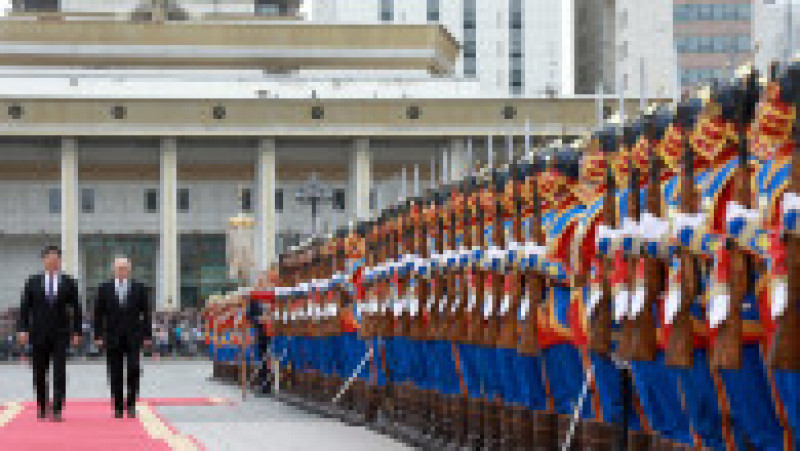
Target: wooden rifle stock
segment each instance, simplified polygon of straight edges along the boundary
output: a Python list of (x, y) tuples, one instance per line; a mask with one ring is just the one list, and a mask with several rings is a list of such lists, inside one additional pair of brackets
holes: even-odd
[[(635, 222), (639, 222), (641, 218), (640, 211), (641, 199), (639, 181), (639, 169), (633, 164), (632, 157), (632, 146), (627, 151), (629, 173), (628, 204), (627, 217)], [(634, 341), (634, 320), (631, 316), (630, 310), (622, 321), (622, 335), (619, 345), (619, 356), (626, 360), (631, 360), (633, 355)], [(636, 288), (636, 272), (638, 260), (639, 259), (627, 253), (625, 260), (628, 270), (627, 290), (632, 297), (635, 292)], [(626, 126), (626, 135), (630, 132)], [(624, 141), (628, 141), (627, 136)], [(633, 252), (638, 252), (634, 248)]]
[[(711, 351), (711, 365), (716, 368), (738, 369), (742, 366), (743, 326), (741, 313), (744, 299), (749, 291), (754, 291), (750, 280), (754, 267), (755, 262), (739, 244), (732, 240), (728, 240), (728, 245), (730, 249), (730, 284), (731, 296), (728, 317), (718, 326), (716, 340)], [(747, 208), (751, 208), (753, 195), (751, 187), (751, 174), (749, 160), (749, 147), (746, 130), (748, 119), (745, 112), (747, 108), (747, 98), (744, 96), (738, 100), (736, 115), (738, 134), (738, 156), (739, 160), (734, 181), (734, 201)], [(756, 74), (752, 73), (747, 79), (746, 89), (755, 89)]]
[[(486, 300), (490, 314), (485, 318), (484, 339), (487, 346), (497, 347), (499, 339), (501, 325), (501, 321), (499, 313), (500, 305), (504, 295), (504, 291), (505, 273), (504, 268), (497, 268), (490, 271), (492, 283), (488, 288), (488, 292), (491, 293), (491, 298)], [(497, 184), (497, 180), (493, 177), (490, 181), (488, 193), (488, 203), (485, 207), (493, 210), (491, 221), (493, 235), (492, 240), (493, 245), (499, 249), (504, 249), (505, 245), (504, 214), (504, 210)]]
[[(456, 277), (457, 281), (454, 293), (457, 298), (458, 306), (456, 310), (456, 318), (455, 337), (458, 341), (465, 343), (471, 343), (470, 336), (470, 319), (466, 308), (469, 301), (470, 290), (468, 277), (469, 271), (459, 265)], [(461, 216), (461, 229), (463, 232), (463, 245), (464, 249), (471, 249), (473, 242), (473, 230), (472, 222), (473, 214), (471, 206), (469, 204), (473, 194), (471, 185), (465, 182), (463, 190), (460, 194), (461, 204), (460, 202), (461, 212), (457, 216)]]
[[(521, 275), (516, 261), (506, 270), (502, 296), (507, 297), (508, 310), (504, 312), (501, 311), (499, 332), (497, 345), (505, 349), (516, 349), (519, 341), (520, 328), (518, 314), (522, 298), (521, 283), (522, 285)], [(518, 168), (513, 165), (507, 182), (502, 201), (501, 210), (503, 217), (502, 221), (505, 227), (505, 218), (508, 217), (511, 221), (511, 237), (505, 236), (506, 241), (511, 240), (518, 243), (522, 242), (521, 230), (522, 212), (522, 203), (519, 191), (521, 180), (517, 173)]]
[[(544, 277), (532, 268), (526, 268), (521, 281), (520, 291), (524, 290), (528, 297), (528, 310), (527, 317), (520, 328), (521, 332), (519, 347), (520, 352), (525, 355), (538, 355), (540, 350), (538, 337), (539, 323), (539, 311), (545, 301), (543, 296), (544, 288)], [(531, 232), (530, 240), (537, 245), (544, 245), (544, 233), (542, 227), (541, 199), (538, 194), (537, 182), (535, 176), (530, 176), (526, 182), (531, 185), (530, 202), (532, 203)]]
[[(612, 337), (611, 333), (612, 315), (611, 309), (612, 295), (610, 279), (610, 271), (612, 264), (611, 256), (604, 256), (602, 261), (601, 288), (602, 292), (601, 297), (589, 321), (588, 349), (600, 355), (607, 357), (610, 353)], [(617, 228), (616, 213), (616, 182), (611, 171), (611, 165), (609, 152), (605, 150), (604, 155), (606, 163), (606, 187), (602, 210), (603, 224), (612, 228)]]
[[(665, 289), (665, 265), (658, 257), (644, 254), (640, 258), (644, 259), (645, 271), (645, 304), (642, 312), (632, 320), (633, 334), (633, 344), (631, 350), (631, 359), (637, 361), (654, 361), (657, 352), (656, 320), (653, 307), (658, 304), (658, 299)], [(648, 191), (647, 208), (650, 214), (656, 217), (662, 217), (661, 180), (661, 161), (654, 151), (656, 140), (654, 117), (649, 117), (646, 126), (646, 132), (649, 146)]]
[[(673, 321), (666, 354), (666, 365), (687, 368), (692, 366), (693, 360), (693, 319), (690, 312), (690, 307), (694, 302), (698, 291), (700, 269), (696, 258), (688, 248), (682, 246), (678, 253), (681, 261), (680, 272), (680, 305)], [(681, 186), (681, 207), (684, 213), (696, 213), (698, 208), (698, 201), (694, 178), (694, 152), (689, 141), (689, 132), (688, 127), (683, 127), (683, 144), (684, 148), (680, 182)]]
[[(457, 267), (447, 267), (444, 273), (445, 292), (446, 300), (441, 312), (442, 330), (443, 339), (456, 342), (457, 340), (457, 331), (458, 317), (453, 308), (456, 302), (458, 294), (456, 288)], [(457, 191), (457, 187), (454, 186), (449, 199), (449, 203), (446, 203), (446, 216), (442, 219), (446, 219), (450, 221), (450, 231), (447, 237), (446, 250), (454, 252), (457, 248), (457, 237), (459, 230), (463, 230), (461, 227), (461, 219), (464, 215), (459, 215), (458, 207), (460, 195)]]

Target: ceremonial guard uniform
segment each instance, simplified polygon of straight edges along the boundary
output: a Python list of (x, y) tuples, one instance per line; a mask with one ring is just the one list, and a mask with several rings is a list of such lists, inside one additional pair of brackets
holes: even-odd
[[(629, 294), (629, 290), (620, 294), (621, 285), (614, 284), (617, 278), (626, 279), (627, 267), (617, 268), (615, 261), (622, 257), (623, 245), (621, 235), (616, 228), (619, 222), (617, 217), (618, 199), (625, 199), (624, 190), (617, 191), (618, 178), (615, 174), (613, 162), (617, 155), (618, 136), (613, 128), (607, 128), (596, 133), (590, 142), (588, 150), (582, 161), (581, 172), (584, 202), (587, 207), (581, 219), (574, 250), (580, 258), (573, 266), (580, 280), (584, 282), (583, 296), (588, 327), (586, 344), (594, 372), (594, 381), (599, 406), (597, 419), (621, 429), (626, 423), (631, 431), (640, 431), (640, 422), (636, 410), (632, 408), (633, 401), (625, 398), (625, 392), (631, 398), (630, 387), (623, 387), (623, 376), (612, 356), (612, 352), (617, 349), (617, 340), (612, 335), (612, 331), (619, 335), (619, 310), (616, 296)], [(606, 443), (615, 441), (615, 434), (605, 426), (597, 433)], [(620, 275), (615, 274), (615, 269), (623, 270)], [(616, 288), (612, 293), (612, 286)]]
[(800, 320), (798, 297), (800, 293), (800, 191), (800, 166), (798, 162), (798, 136), (797, 113), (800, 100), (800, 65), (793, 63), (781, 72), (779, 66), (774, 65), (764, 97), (758, 108), (756, 119), (752, 127), (750, 143), (760, 164), (757, 176), (758, 204), (761, 220), (761, 231), (753, 239), (767, 259), (769, 280), (761, 298), (768, 298), (768, 302), (760, 302), (759, 314), (764, 328), (763, 349), (768, 350), (769, 364), (781, 407), (781, 421), (796, 449), (800, 449), (800, 393), (797, 389), (800, 383)]
[[(539, 263), (539, 270), (545, 275), (547, 285), (544, 308), (537, 314), (541, 318), (539, 342), (542, 350), (543, 363), (553, 401), (554, 410), (558, 417), (558, 439), (561, 443), (567, 438), (576, 408), (580, 406), (578, 418), (585, 420), (592, 419), (597, 408), (596, 400), (584, 395), (581, 403), (590, 365), (581, 347), (582, 323), (580, 293), (567, 271), (570, 267), (570, 248), (583, 208), (572, 189), (577, 182), (578, 174), (575, 156), (570, 149), (559, 146), (548, 153), (550, 167), (538, 178), (544, 209), (543, 222), (547, 245), (546, 254)], [(581, 448), (580, 438), (582, 434), (578, 430), (572, 441), (573, 448)]]
[[(273, 357), (281, 363), (280, 377), (290, 393), (319, 405), (335, 403), (344, 409), (331, 411), (349, 421), (368, 422), (416, 446), (435, 449), (453, 445), (499, 449), (555, 449), (569, 438), (572, 449), (608, 449), (622, 438), (633, 449), (783, 449), (797, 443), (798, 319), (798, 218), (799, 214), (796, 113), (800, 83), (796, 64), (773, 73), (763, 93), (753, 73), (669, 108), (652, 109), (639, 120), (598, 131), (589, 140), (566, 147), (556, 142), (498, 170), (484, 171), (388, 208), (374, 221), (363, 222), (323, 239), (315, 239), (279, 258), (280, 286), (275, 289)], [(241, 304), (218, 302), (207, 307), (202, 320), (214, 362), (236, 363), (242, 343), (236, 340), (247, 326)], [(251, 308), (247, 316), (253, 325), (265, 317)]]
[(539, 319), (540, 307), (544, 304), (546, 297), (544, 276), (538, 268), (539, 258), (545, 255), (541, 199), (539, 195), (537, 178), (545, 168), (544, 159), (538, 154), (526, 154), (527, 161), (520, 166), (517, 176), (522, 183), (519, 194), (521, 203), (517, 208), (517, 215), (521, 216), (515, 226), (520, 237), (511, 249), (516, 255), (515, 259), (522, 276), (519, 287), (519, 322), (518, 357), (516, 370), (519, 381), (519, 401), (523, 408), (518, 411), (517, 423), (514, 428), (514, 444), (523, 447), (532, 447), (544, 450), (553, 448), (557, 441), (552, 403), (548, 398), (539, 343), (540, 325)]

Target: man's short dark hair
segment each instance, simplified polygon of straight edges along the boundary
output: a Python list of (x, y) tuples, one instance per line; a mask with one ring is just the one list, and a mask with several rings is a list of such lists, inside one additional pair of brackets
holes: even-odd
[(42, 259), (48, 255), (48, 254), (55, 253), (57, 254), (59, 258), (63, 255), (59, 247), (54, 245), (49, 245), (44, 248), (41, 254)]

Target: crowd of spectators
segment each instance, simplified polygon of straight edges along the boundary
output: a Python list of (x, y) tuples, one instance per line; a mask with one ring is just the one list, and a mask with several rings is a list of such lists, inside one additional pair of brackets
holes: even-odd
[[(202, 328), (199, 311), (191, 309), (177, 312), (158, 312), (153, 314), (152, 333), (152, 345), (150, 349), (144, 349), (144, 357), (163, 358), (172, 358), (176, 357), (189, 358), (195, 357), (202, 358), (208, 355), (202, 332)], [(16, 325), (18, 316), (16, 308), (0, 313), (0, 361), (13, 361), (25, 358), (30, 354), (29, 346), (21, 346), (18, 342)], [(71, 347), (68, 352), (72, 358), (99, 358), (103, 352), (95, 346), (93, 325), (90, 318), (85, 318), (82, 326), (83, 332), (83, 340), (78, 348)]]

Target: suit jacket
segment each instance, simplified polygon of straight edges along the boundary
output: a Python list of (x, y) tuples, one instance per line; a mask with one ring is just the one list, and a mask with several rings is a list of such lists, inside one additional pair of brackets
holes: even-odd
[(71, 331), (75, 334), (81, 334), (82, 314), (78, 291), (78, 286), (74, 279), (64, 274), (60, 274), (55, 301), (51, 304), (46, 297), (44, 273), (30, 276), (26, 282), (22, 295), (18, 327), (20, 331), (29, 333), (31, 344), (35, 346), (45, 343), (48, 339), (67, 342)]
[(152, 339), (150, 304), (145, 286), (133, 279), (128, 279), (128, 291), (123, 302), (118, 298), (115, 283), (113, 279), (104, 283), (99, 287), (97, 299), (95, 303), (94, 321), (95, 337), (105, 340), (107, 347), (116, 347), (124, 337), (130, 345), (141, 346), (143, 339)]

